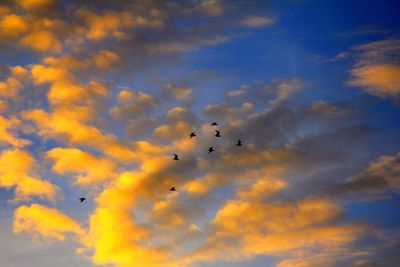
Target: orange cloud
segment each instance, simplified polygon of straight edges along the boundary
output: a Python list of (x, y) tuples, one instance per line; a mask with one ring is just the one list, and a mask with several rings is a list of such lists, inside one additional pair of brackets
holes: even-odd
[(240, 199), (244, 199), (248, 200), (259, 201), (271, 196), (283, 189), (287, 187), (287, 182), (280, 180), (267, 177), (266, 178), (262, 178), (258, 179), (248, 188), (243, 188), (238, 191), (237, 194)]
[(0, 80), (0, 96), (6, 98), (10, 98), (14, 99), (18, 97), (19, 96), (19, 92), (23, 87), (25, 82), (28, 80), (29, 74), (28, 70), (27, 70), (23, 67), (20, 66), (10, 67), (11, 74), (4, 82)]
[(352, 69), (351, 72), (353, 79), (349, 81), (351, 85), (365, 88), (367, 92), (374, 95), (381, 96), (396, 96), (400, 94), (400, 66), (392, 64), (378, 64), (374, 65), (368, 65), (357, 67)]
[(102, 50), (94, 56), (94, 61), (97, 67), (101, 68), (102, 69), (107, 69), (114, 66), (120, 62), (120, 57), (115, 53), (111, 51), (107, 50)]
[[(319, 224), (328, 222), (341, 214), (340, 208), (326, 199), (306, 199), (294, 204), (288, 203), (272, 203), (250, 202), (238, 200), (228, 201), (217, 213), (213, 221), (214, 232), (210, 234), (207, 241), (199, 250), (194, 252), (189, 258), (193, 259), (208, 260), (224, 259), (229, 260), (239, 260), (245, 257), (251, 257), (258, 254), (270, 254), (293, 253), (297, 250), (302, 251), (316, 247), (327, 248), (342, 247), (356, 239), (359, 229), (355, 226), (319, 226)], [(221, 250), (226, 252), (221, 254)]]
[(123, 173), (116, 181), (114, 185), (104, 190), (97, 200), (98, 205), (95, 211), (90, 218), (89, 233), (85, 238), (84, 243), (88, 248), (94, 250), (94, 254), (92, 258), (95, 264), (112, 264), (119, 267), (125, 267), (141, 265), (145, 266), (154, 267), (160, 266), (175, 267), (182, 266), (173, 259), (171, 257), (164, 248), (140, 242), (149, 236), (148, 230), (136, 223), (132, 215), (131, 210), (138, 196), (135, 192), (141, 192), (142, 182), (145, 176), (137, 175), (129, 173)]
[(31, 71), (33, 79), (35, 84), (40, 85), (48, 83), (56, 82), (58, 80), (68, 80), (73, 79), (71, 75), (68, 71), (63, 68), (57, 67), (49, 67), (37, 64), (32, 67)]
[(400, 75), (399, 54), (400, 40), (395, 38), (389, 38), (372, 42), (358, 46), (353, 49), (357, 52), (358, 60), (356, 65), (350, 69), (351, 79), (347, 82), (353, 86), (360, 87), (369, 94), (381, 97), (398, 97), (400, 94)]
[(3, 151), (0, 155), (0, 186), (6, 188), (15, 187), (15, 201), (24, 200), (29, 200), (31, 196), (35, 196), (54, 201), (60, 198), (59, 192), (59, 188), (51, 183), (38, 177), (33, 176), (31, 173), (36, 164), (35, 160), (28, 152), (17, 149), (9, 150)]
[(47, 152), (46, 151), (46, 156), (53, 160), (54, 164), (52, 170), (63, 175), (72, 173), (77, 175), (75, 177), (77, 185), (87, 186), (93, 184), (103, 183), (111, 180), (116, 175), (115, 170), (115, 165), (111, 161), (97, 157), (91, 154), (75, 148), (55, 148)]
[(242, 20), (241, 23), (242, 25), (250, 27), (261, 27), (273, 24), (275, 23), (276, 19), (271, 17), (254, 16), (250, 16)]
[(89, 30), (87, 34), (87, 38), (91, 40), (99, 40), (111, 36), (118, 39), (122, 38), (126, 35), (122, 30), (127, 27), (133, 25), (133, 20), (128, 12), (123, 12), (119, 13), (112, 11), (107, 11), (103, 14), (98, 14), (86, 9), (82, 9), (77, 12), (77, 15), (84, 19), (89, 28)]
[(65, 240), (65, 235), (70, 233), (81, 237), (85, 232), (78, 222), (74, 220), (59, 210), (57, 209), (51, 208), (38, 204), (32, 204), (28, 206), (21, 206), (16, 209), (14, 213), (14, 220), (13, 229), (14, 233), (18, 234), (23, 232), (27, 232), (35, 236), (40, 236), (47, 239), (55, 239), (61, 241)]
[(178, 100), (181, 100), (190, 98), (191, 95), (192, 97), (193, 92), (193, 88), (189, 87), (177, 87), (170, 84), (167, 84), (165, 87), (165, 91), (173, 96)]
[(15, 130), (19, 124), (20, 122), (18, 119), (14, 118), (10, 118), (12, 119), (8, 120), (0, 115), (0, 142), (7, 143), (12, 145), (16, 147), (22, 147), (27, 145), (31, 143), (30, 141), (23, 139), (18, 138), (14, 132), (13, 134), (13, 130)]
[(0, 5), (0, 15), (4, 15), (12, 12), (11, 11), (11, 10), (8, 6)]
[(67, 137), (67, 141), (73, 144), (79, 144), (95, 148), (115, 159), (129, 162), (137, 159), (137, 154), (132, 150), (120, 142), (115, 136), (110, 134), (105, 135), (98, 129), (79, 120), (83, 116), (84, 119), (88, 115), (78, 113), (86, 110), (84, 109), (77, 109), (73, 111), (62, 109), (57, 110), (52, 113), (48, 113), (42, 110), (38, 109), (23, 112), (24, 119), (33, 120), (39, 129), (39, 135), (41, 136), (60, 139)]
[(30, 10), (38, 10), (45, 9), (51, 7), (52, 7), (59, 1), (57, 0), (17, 0), (18, 5), (25, 9)]
[(24, 33), (28, 31), (30, 26), (28, 22), (24, 17), (13, 14), (11, 14), (3, 17), (0, 21), (0, 36), (3, 35), (7, 37), (13, 37), (11, 38), (17, 37)]
[(62, 51), (62, 42), (51, 31), (45, 30), (40, 30), (38, 31), (33, 31), (31, 32), (21, 39), (21, 44), (24, 46), (40, 52), (55, 52), (57, 53)]
[[(62, 69), (71, 71), (78, 70), (84, 70), (88, 68), (89, 68), (89, 64), (87, 60), (74, 57), (70, 55), (65, 55), (61, 57), (47, 57), (43, 59), (43, 63), (52, 67), (56, 70)], [(36, 66), (40, 66), (42, 65), (38, 65)]]

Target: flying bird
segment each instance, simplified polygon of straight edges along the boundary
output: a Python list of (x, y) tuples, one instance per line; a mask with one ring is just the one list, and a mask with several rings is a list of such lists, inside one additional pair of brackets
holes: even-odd
[(242, 146), (242, 142), (239, 138), (238, 141), (236, 145), (237, 146)]
[(220, 132), (221, 131), (215, 130), (216, 132), (215, 137), (221, 137)]
[(174, 187), (170, 188), (169, 192), (170, 191), (176, 191), (176, 189), (177, 188)]
[(191, 132), (189, 136), (191, 138), (195, 137), (196, 136), (195, 132)]
[(211, 152), (215, 151), (213, 147), (211, 147), (208, 149), (208, 153), (212, 153)]
[(79, 198), (79, 199), (81, 203), (87, 199), (83, 197), (81, 198)]
[(213, 122), (212, 124), (211, 122), (211, 126), (217, 126), (219, 124), (217, 122)]
[(174, 156), (173, 160), (179, 160), (179, 158), (177, 154), (173, 154)]

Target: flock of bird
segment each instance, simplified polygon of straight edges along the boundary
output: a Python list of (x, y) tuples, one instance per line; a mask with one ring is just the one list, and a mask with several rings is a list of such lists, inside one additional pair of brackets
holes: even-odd
[[(221, 137), (221, 132), (219, 130), (215, 129), (215, 133), (216, 132), (214, 136), (217, 137)], [(208, 152), (209, 154), (215, 151), (213, 146), (212, 146), (208, 148)], [(197, 136), (195, 133), (196, 132), (191, 132), (189, 136), (190, 139)], [(239, 138), (235, 146), (242, 146), (242, 142)], [(175, 154), (173, 154), (173, 160), (179, 160), (179, 155)], [(211, 122), (211, 126), (218, 126), (218, 124), (217, 122), (213, 122), (212, 124)], [(174, 187), (170, 188), (170, 191), (176, 191), (176, 189), (177, 188)]]
[[(214, 136), (219, 138), (220, 136), (221, 138), (221, 133), (219, 130), (215, 129), (215, 133), (216, 132)], [(209, 154), (215, 151), (213, 146), (212, 146), (208, 148), (208, 152)], [(189, 136), (190, 139), (197, 136), (195, 133), (196, 132), (191, 132)], [(239, 138), (235, 146), (242, 146), (242, 142)], [(173, 160), (179, 160), (179, 156), (177, 154), (173, 154)], [(218, 126), (218, 124), (217, 122), (213, 122), (212, 124), (211, 122), (211, 126)], [(171, 191), (177, 191), (175, 187), (172, 187), (168, 190)], [(82, 197), (78, 199), (82, 202), (86, 200), (86, 198)]]

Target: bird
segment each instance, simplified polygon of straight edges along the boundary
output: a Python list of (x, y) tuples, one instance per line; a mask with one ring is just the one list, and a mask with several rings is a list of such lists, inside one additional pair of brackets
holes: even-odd
[(173, 154), (174, 156), (173, 160), (179, 160), (179, 158), (177, 154)]
[(221, 137), (220, 132), (221, 131), (215, 130), (216, 132), (215, 137)]
[(213, 152), (214, 151), (215, 151), (213, 147), (209, 147), (208, 152), (209, 153)]
[(177, 188), (173, 187), (168, 190), (170, 191), (176, 191), (176, 189)]
[(237, 146), (242, 146), (242, 142), (239, 138), (238, 141), (236, 145)]
[(195, 137), (196, 136), (195, 132), (191, 132), (189, 136), (191, 138)]
[(86, 198), (82, 197), (78, 199), (81, 201), (79, 202), (82, 202), (86, 200)]
[(219, 124), (217, 122), (213, 122), (212, 124), (211, 122), (211, 126), (217, 126)]

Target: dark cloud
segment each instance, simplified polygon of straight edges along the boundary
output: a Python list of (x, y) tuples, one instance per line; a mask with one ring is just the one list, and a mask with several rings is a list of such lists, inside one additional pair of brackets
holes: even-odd
[(1, 64), (0, 67), (0, 81), (1, 81), (7, 78), (11, 73), (10, 69), (8, 65)]
[(369, 164), (364, 170), (355, 175), (350, 177), (347, 182), (340, 184), (336, 185), (336, 190), (355, 193), (383, 194), (387, 194), (391, 192), (397, 192), (400, 187), (400, 152), (395, 155), (391, 156), (382, 156), (377, 159)]

